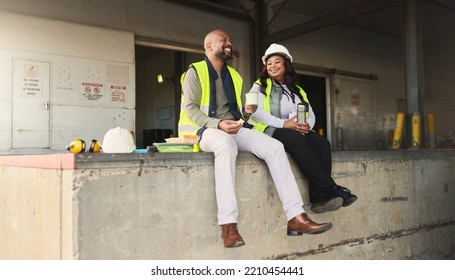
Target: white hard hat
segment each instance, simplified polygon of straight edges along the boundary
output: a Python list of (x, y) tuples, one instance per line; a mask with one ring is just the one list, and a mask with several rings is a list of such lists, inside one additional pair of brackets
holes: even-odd
[(293, 59), (286, 47), (283, 46), (279, 44), (274, 43), (273, 42), (265, 52), (264, 57), (263, 55), (262, 60), (265, 66), (267, 58), (273, 54), (280, 54), (288, 58), (292, 63)]
[(108, 130), (104, 137), (102, 147), (103, 152), (108, 153), (129, 153), (133, 152), (136, 148), (134, 142), (133, 135), (126, 129), (117, 127)]

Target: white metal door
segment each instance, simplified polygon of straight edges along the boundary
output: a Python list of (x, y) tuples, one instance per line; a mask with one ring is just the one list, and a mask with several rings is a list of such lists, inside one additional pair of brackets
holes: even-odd
[(50, 110), (49, 77), (49, 63), (45, 62), (13, 59), (13, 79), (12, 102), (12, 139), (11, 148), (50, 148)]

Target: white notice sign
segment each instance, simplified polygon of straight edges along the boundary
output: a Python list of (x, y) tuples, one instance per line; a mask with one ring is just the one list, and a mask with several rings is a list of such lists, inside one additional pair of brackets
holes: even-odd
[(103, 98), (104, 97), (103, 90), (103, 85), (104, 84), (100, 83), (82, 82), (81, 87), (82, 94), (82, 98), (91, 101), (97, 101)]
[(116, 86), (112, 85), (111, 88), (111, 101), (114, 102), (119, 102), (126, 103), (126, 86)]
[(40, 97), (42, 92), (41, 79), (37, 78), (30, 78), (24, 77), (23, 79), (21, 95), (24, 96), (35, 96)]

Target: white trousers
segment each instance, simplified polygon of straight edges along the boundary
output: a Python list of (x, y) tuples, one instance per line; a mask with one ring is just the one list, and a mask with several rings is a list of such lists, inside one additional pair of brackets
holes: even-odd
[(214, 162), (215, 176), (216, 198), (218, 209), (218, 224), (237, 223), (238, 219), (238, 207), (235, 192), (235, 164), (238, 151), (246, 152), (250, 152), (266, 162), (284, 209), (285, 214), (288, 220), (304, 212), (302, 198), (282, 143), (275, 139), (261, 132), (251, 129), (241, 128), (237, 134), (229, 134), (219, 129), (208, 128), (204, 132), (201, 140), (199, 144), (201, 150), (207, 152), (213, 152), (215, 160)]

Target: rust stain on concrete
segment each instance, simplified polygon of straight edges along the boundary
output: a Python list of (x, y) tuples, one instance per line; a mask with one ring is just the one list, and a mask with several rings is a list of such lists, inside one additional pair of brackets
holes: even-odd
[(319, 245), (317, 249), (313, 249), (302, 252), (297, 252), (286, 254), (276, 255), (265, 259), (272, 260), (291, 260), (298, 259), (303, 257), (315, 255), (328, 252), (333, 250), (338, 247), (346, 246), (353, 247), (376, 241), (383, 241), (389, 239), (393, 239), (411, 235), (421, 232), (434, 230), (435, 229), (453, 225), (455, 225), (455, 220), (450, 221), (444, 221), (430, 224), (422, 225), (412, 228), (382, 233), (375, 234), (365, 237), (357, 238), (353, 238), (345, 240), (325, 246), (322, 244)]

